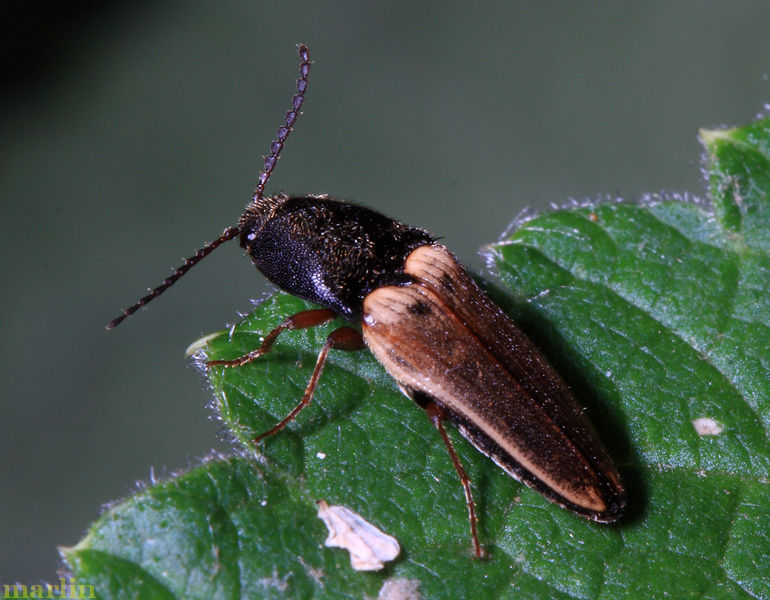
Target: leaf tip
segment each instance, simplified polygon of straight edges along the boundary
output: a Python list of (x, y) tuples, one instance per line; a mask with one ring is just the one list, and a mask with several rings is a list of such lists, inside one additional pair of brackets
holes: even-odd
[(185, 357), (190, 358), (207, 345), (212, 340), (217, 338), (222, 335), (225, 331), (218, 331), (201, 337), (190, 344), (185, 351)]
[(707, 149), (711, 149), (718, 141), (727, 141), (731, 139), (735, 129), (712, 129), (700, 128), (698, 131), (698, 136), (701, 142)]

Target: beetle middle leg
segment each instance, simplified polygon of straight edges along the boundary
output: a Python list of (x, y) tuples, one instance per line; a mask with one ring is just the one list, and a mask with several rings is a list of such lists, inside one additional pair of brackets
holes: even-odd
[(462, 465), (451, 441), (446, 432), (443, 421), (447, 420), (447, 415), (445, 410), (435, 402), (431, 401), (423, 407), (426, 412), (428, 417), (437, 429), (448, 451), (454, 467), (459, 477), (464, 490), (469, 516), (471, 535), (475, 554), (477, 558), (484, 558), (486, 554), (479, 541), (477, 531), (477, 518), (475, 510), (475, 505), (472, 494), (470, 479)]
[(335, 330), (330, 333), (319, 354), (312, 374), (302, 398), (287, 416), (269, 430), (255, 437), (252, 443), (257, 444), (263, 439), (280, 431), (300, 413), (302, 409), (310, 404), (319, 379), (325, 365), (329, 350), (336, 349), (347, 351), (357, 351), (365, 348), (362, 333), (345, 325)]
[[(319, 379), (325, 365), (328, 353), (332, 349), (338, 349), (346, 351), (357, 351), (365, 348), (362, 333), (345, 325), (335, 330), (330, 333), (319, 354), (312, 374), (302, 398), (287, 416), (270, 429), (254, 438), (252, 443), (257, 444), (263, 439), (280, 431), (299, 414), (303, 408), (310, 404)], [(310, 328), (321, 325), (332, 320), (337, 317), (337, 313), (330, 309), (313, 309), (300, 312), (287, 318), (266, 336), (259, 348), (235, 359), (209, 361), (206, 366), (240, 367), (269, 352), (272, 348), (278, 336), (284, 331)]]

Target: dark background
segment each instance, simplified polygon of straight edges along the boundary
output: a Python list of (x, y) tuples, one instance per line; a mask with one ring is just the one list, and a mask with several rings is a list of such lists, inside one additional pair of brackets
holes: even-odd
[(106, 502), (130, 494), (137, 482), (191, 466), (213, 448), (226, 449), (206, 407), (209, 398), (205, 383), (182, 356), (188, 343), (235, 320), (267, 288), (234, 243), (217, 251), (164, 297), (110, 334), (102, 326), (197, 248), (235, 222), (251, 193), (261, 160), (290, 102), (297, 70), (296, 42), (309, 44), (315, 62), (304, 114), (267, 191), (328, 193), (361, 202), (435, 233), (475, 270), (481, 268), (476, 248), (494, 239), (523, 207), (608, 194), (632, 199), (647, 191), (676, 190), (702, 194), (697, 127), (747, 123), (770, 98), (770, 3), (755, 2), (435, 3), (413, 1), (375, 4), (337, 2), (127, 3), (42, 3), (2, 18), (4, 84), (0, 97), (0, 171), (2, 279), (0, 438), (0, 583), (51, 581), (59, 564), (55, 546), (75, 544)]

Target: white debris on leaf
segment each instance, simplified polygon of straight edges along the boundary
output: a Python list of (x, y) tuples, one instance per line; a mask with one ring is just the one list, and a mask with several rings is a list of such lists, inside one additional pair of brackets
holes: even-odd
[(721, 434), (724, 429), (723, 425), (714, 419), (706, 417), (693, 419), (692, 423), (697, 434), (701, 436), (706, 436), (708, 435), (713, 436)]
[(385, 581), (377, 597), (377, 600), (420, 600), (421, 596), (419, 592), (419, 586), (420, 582), (418, 580), (402, 579), (390, 579)]
[(396, 558), (401, 550), (397, 540), (379, 529), (354, 512), (343, 506), (331, 506), (321, 499), (318, 503), (318, 516), (326, 524), (329, 534), (325, 542), (326, 547), (338, 547), (349, 550), (352, 568), (358, 571), (369, 571), (382, 569), (385, 563)]

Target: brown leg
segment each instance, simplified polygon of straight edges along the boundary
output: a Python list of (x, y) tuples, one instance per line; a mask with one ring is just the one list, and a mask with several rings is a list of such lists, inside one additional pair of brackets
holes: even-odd
[(259, 435), (253, 441), (255, 445), (263, 439), (280, 431), (299, 414), (299, 412), (311, 402), (314, 392), (323, 369), (330, 349), (338, 349), (346, 351), (353, 351), (360, 350), (365, 347), (361, 333), (349, 327), (341, 327), (330, 333), (318, 356), (314, 370), (301, 400), (286, 417), (269, 430)]
[(313, 309), (303, 311), (286, 318), (280, 325), (272, 330), (266, 337), (260, 347), (240, 357), (230, 360), (223, 360), (209, 361), (206, 366), (240, 367), (269, 352), (274, 344), (278, 335), (284, 331), (309, 328), (323, 324), (336, 318), (337, 313), (330, 309)]
[(433, 401), (424, 407), (428, 417), (437, 429), (449, 453), (450, 457), (464, 489), (469, 516), (471, 535), (475, 553), (477, 558), (484, 558), (486, 554), (479, 541), (477, 531), (477, 519), (475, 511), (475, 506), (472, 495), (470, 479), (464, 469), (443, 425), (443, 421), (447, 419), (445, 411)]

